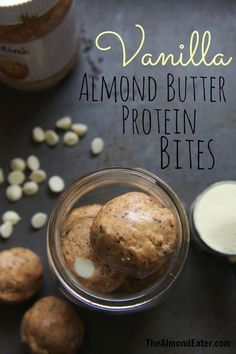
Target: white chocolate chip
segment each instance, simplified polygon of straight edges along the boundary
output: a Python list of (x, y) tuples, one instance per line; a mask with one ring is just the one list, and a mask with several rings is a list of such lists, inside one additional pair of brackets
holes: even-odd
[(76, 145), (78, 143), (79, 139), (76, 133), (69, 131), (70, 132), (66, 132), (64, 136), (64, 144), (70, 146)]
[(47, 214), (43, 213), (36, 213), (31, 219), (31, 224), (34, 229), (39, 229), (41, 228), (46, 224), (47, 220)]
[(32, 155), (28, 157), (27, 160), (27, 166), (30, 170), (34, 171), (39, 169), (40, 167), (40, 162), (38, 158), (36, 156)]
[(6, 190), (6, 196), (9, 201), (14, 202), (15, 202), (21, 199), (22, 195), (22, 190), (20, 186), (16, 185), (10, 185), (12, 186), (8, 186)]
[(72, 123), (71, 117), (67, 116), (65, 117), (64, 117), (60, 119), (56, 122), (56, 127), (60, 129), (67, 130), (71, 127), (71, 123)]
[(57, 133), (56, 135), (56, 132), (52, 130), (47, 130), (45, 133), (45, 139), (46, 143), (50, 146), (54, 146), (55, 145), (59, 142), (59, 137)]
[(92, 143), (91, 144), (91, 150), (94, 155), (97, 155), (101, 153), (104, 147), (104, 142), (102, 138), (96, 137), (98, 138), (93, 139)]
[(36, 183), (41, 183), (45, 181), (47, 177), (47, 175), (45, 171), (41, 170), (35, 170), (37, 171), (32, 171), (29, 177), (30, 180)]
[(79, 276), (87, 279), (93, 276), (95, 269), (93, 262), (90, 259), (86, 258), (85, 258), (77, 257), (74, 263), (74, 268), (76, 272)]
[(13, 158), (15, 159), (11, 160), (10, 166), (13, 171), (17, 170), (20, 171), (24, 171), (26, 167), (26, 164), (24, 160), (20, 158)]
[(2, 217), (2, 220), (5, 224), (5, 222), (9, 222), (13, 225), (16, 225), (21, 219), (21, 218), (17, 212), (9, 210), (9, 211), (4, 212), (4, 213)]
[(1, 237), (6, 239), (10, 237), (13, 231), (13, 227), (11, 223), (7, 221), (8, 222), (3, 223), (0, 227), (0, 235), (3, 236)]
[(32, 181), (28, 181), (30, 182), (26, 182), (23, 186), (23, 191), (25, 195), (30, 196), (35, 195), (38, 191), (39, 188), (37, 183), (36, 183)]
[(48, 183), (50, 190), (55, 193), (59, 193), (65, 188), (65, 184), (62, 178), (58, 176), (53, 176), (49, 179)]
[(8, 181), (10, 185), (20, 185), (24, 182), (25, 178), (25, 174), (21, 171), (17, 170), (16, 171), (12, 171), (8, 176)]
[(45, 139), (45, 134), (44, 130), (40, 127), (35, 127), (32, 132), (33, 141), (39, 143), (43, 142)]
[(5, 180), (4, 173), (2, 168), (0, 168), (0, 184), (3, 184)]
[(85, 136), (88, 131), (88, 126), (84, 124), (80, 123), (74, 123), (76, 124), (72, 124), (71, 129), (80, 137)]

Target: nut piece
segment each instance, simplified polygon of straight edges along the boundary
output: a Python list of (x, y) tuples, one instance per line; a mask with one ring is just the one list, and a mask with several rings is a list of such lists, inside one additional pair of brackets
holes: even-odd
[(77, 144), (79, 140), (79, 139), (76, 133), (69, 131), (65, 133), (64, 137), (63, 141), (64, 139), (64, 144), (68, 146), (73, 146)]
[(8, 175), (8, 181), (10, 185), (20, 185), (24, 182), (25, 178), (25, 174), (21, 171), (17, 170), (13, 171)]
[(32, 171), (29, 177), (30, 180), (36, 183), (42, 183), (46, 180), (47, 176), (46, 172), (43, 170), (35, 170), (37, 171)]
[(13, 231), (13, 228), (12, 223), (11, 223), (8, 221), (4, 222), (0, 227), (0, 235), (1, 237), (6, 239), (10, 237)]
[(88, 126), (84, 124), (80, 123), (74, 123), (76, 124), (72, 124), (71, 129), (80, 137), (81, 137), (87, 134), (88, 130)]
[(61, 235), (61, 245), (62, 253), (65, 259), (66, 264), (71, 272), (78, 280), (81, 284), (90, 290), (100, 293), (108, 293), (113, 291), (119, 287), (123, 282), (126, 276), (115, 268), (104, 263), (96, 257), (90, 241), (90, 229), (94, 219), (93, 217), (85, 217), (79, 218), (75, 216), (75, 220), (70, 225)]
[(39, 189), (38, 184), (32, 181), (28, 181), (30, 182), (26, 182), (23, 186), (23, 191), (25, 195), (30, 196), (35, 195), (38, 191)]
[(60, 129), (67, 130), (71, 127), (72, 122), (71, 117), (67, 116), (65, 117), (64, 117), (60, 119), (56, 122), (56, 127)]
[(45, 134), (44, 130), (40, 127), (35, 127), (32, 132), (32, 137), (34, 142), (40, 143), (44, 141), (45, 139)]
[(9, 201), (14, 202), (15, 202), (21, 199), (22, 195), (22, 188), (20, 186), (16, 185), (11, 185), (6, 188), (6, 196)]
[(24, 171), (26, 167), (26, 164), (24, 160), (20, 158), (13, 158), (15, 159), (11, 160), (10, 164), (11, 170), (15, 171), (16, 170), (20, 171)]
[(3, 170), (4, 169), (0, 168), (0, 185), (4, 183), (5, 179)]
[(57, 133), (52, 130), (47, 130), (45, 133), (45, 139), (46, 143), (50, 146), (54, 146), (55, 145), (59, 142), (59, 137)]
[(49, 179), (48, 183), (50, 190), (55, 193), (59, 193), (65, 188), (65, 184), (62, 178), (58, 176), (53, 176)]
[(28, 299), (34, 295), (41, 287), (42, 283), (43, 272), (41, 262), (39, 258), (35, 253), (28, 249), (24, 248), (12, 248), (0, 252), (0, 300), (6, 303), (17, 303), (22, 302)]
[(119, 196), (106, 203), (98, 213), (91, 228), (91, 242), (96, 255), (104, 262), (117, 268), (137, 278), (143, 278), (157, 271), (170, 261), (175, 251), (178, 237), (178, 226), (176, 218), (170, 209), (163, 204), (159, 199), (144, 193), (138, 192), (131, 192)]
[(34, 304), (24, 315), (21, 326), (21, 338), (23, 343), (26, 344), (32, 354), (77, 354), (83, 341), (84, 335), (84, 327), (83, 323), (71, 305), (64, 301), (52, 296), (48, 296), (41, 299)]
[(39, 169), (40, 167), (40, 162), (38, 158), (36, 156), (32, 155), (28, 157), (27, 160), (27, 166), (30, 170), (34, 171)]
[(43, 213), (36, 213), (36, 215), (35, 213), (31, 219), (31, 224), (34, 229), (39, 229), (41, 228), (46, 224), (47, 220), (47, 214)]
[(92, 154), (97, 155), (101, 153), (104, 147), (104, 142), (102, 138), (96, 137), (98, 138), (93, 139), (92, 143), (91, 144), (91, 150)]
[(17, 212), (9, 210), (9, 211), (4, 212), (4, 213), (2, 217), (2, 220), (5, 224), (5, 222), (9, 222), (13, 225), (16, 225), (21, 219), (21, 218)]

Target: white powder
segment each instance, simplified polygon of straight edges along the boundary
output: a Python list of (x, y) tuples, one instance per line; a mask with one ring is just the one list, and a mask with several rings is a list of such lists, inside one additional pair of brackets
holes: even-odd
[(236, 254), (236, 182), (232, 181), (226, 181), (224, 182), (220, 182), (213, 185), (202, 194), (197, 200), (193, 214), (193, 218), (196, 229), (201, 239), (211, 248), (216, 251), (226, 254)]

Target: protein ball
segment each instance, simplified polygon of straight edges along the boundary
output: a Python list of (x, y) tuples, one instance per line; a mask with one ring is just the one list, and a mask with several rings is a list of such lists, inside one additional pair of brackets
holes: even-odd
[(73, 209), (68, 215), (63, 222), (62, 231), (64, 231), (70, 227), (72, 223), (78, 220), (78, 218), (88, 217), (93, 218), (97, 215), (98, 211), (101, 209), (102, 205), (98, 204), (92, 204), (94, 205), (89, 205)]
[(6, 303), (19, 303), (25, 301), (34, 295), (41, 288), (43, 276), (43, 271), (40, 259), (35, 253), (28, 249), (24, 248), (12, 248), (0, 252), (0, 300)]
[(91, 242), (97, 256), (105, 262), (129, 274), (138, 278), (143, 278), (158, 270), (169, 261), (175, 250), (178, 236), (177, 223), (176, 219), (172, 211), (159, 200), (147, 194), (139, 192), (130, 192), (117, 197), (113, 199), (104, 205), (95, 218), (91, 230)]
[(24, 315), (21, 325), (21, 338), (23, 343), (28, 347), (32, 354), (77, 354), (83, 341), (84, 335), (84, 327), (83, 323), (71, 305), (64, 301), (52, 296), (48, 296), (41, 299), (34, 304)]
[(123, 282), (125, 278), (124, 274), (120, 272), (115, 268), (101, 262), (96, 256), (90, 242), (90, 229), (93, 222), (93, 218), (86, 217), (82, 218), (77, 218), (71, 225), (61, 236), (61, 248), (67, 267), (83, 286), (98, 293), (108, 293), (113, 291), (119, 287)]

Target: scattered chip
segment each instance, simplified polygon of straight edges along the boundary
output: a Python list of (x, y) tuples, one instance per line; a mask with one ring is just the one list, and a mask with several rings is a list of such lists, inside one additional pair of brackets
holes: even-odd
[(43, 142), (45, 139), (45, 134), (44, 130), (40, 127), (35, 127), (32, 132), (33, 141), (39, 143)]
[(8, 183), (11, 185), (20, 185), (24, 182), (25, 178), (25, 174), (22, 171), (17, 170), (10, 172), (10, 174), (8, 176)]
[(32, 155), (28, 157), (27, 160), (27, 166), (30, 170), (34, 171), (39, 169), (40, 167), (40, 162), (38, 158), (36, 156)]
[(46, 143), (50, 146), (56, 146), (54, 145), (58, 144), (59, 140), (59, 136), (58, 135), (55, 131), (51, 130), (47, 130), (45, 133), (45, 139)]
[(65, 184), (63, 179), (61, 177), (57, 176), (53, 176), (49, 179), (48, 183), (50, 190), (55, 193), (59, 193), (65, 188)]
[(39, 229), (41, 228), (46, 224), (47, 220), (47, 214), (39, 212), (39, 213), (34, 214), (32, 218), (31, 219), (31, 224), (34, 229)]
[(64, 117), (60, 119), (56, 122), (56, 127), (60, 129), (67, 130), (71, 127), (72, 122), (71, 117), (67, 116), (65, 117)]
[(37, 171), (32, 171), (29, 177), (30, 180), (36, 183), (42, 183), (46, 180), (47, 176), (46, 172), (42, 170), (35, 170)]
[(21, 199), (22, 195), (22, 188), (18, 185), (11, 185), (6, 188), (6, 196), (9, 201), (14, 202), (15, 202)]
[(78, 135), (74, 132), (69, 131), (65, 133), (64, 138), (64, 144), (70, 146), (76, 145), (77, 144), (79, 140)]
[(30, 196), (35, 195), (38, 191), (39, 188), (37, 183), (36, 183), (32, 181), (28, 181), (30, 182), (26, 182), (23, 186), (23, 191), (25, 195)]
[(9, 222), (13, 225), (16, 225), (21, 219), (21, 218), (17, 212), (9, 210), (9, 211), (4, 212), (2, 216), (2, 220), (5, 224), (5, 222)]
[(26, 167), (26, 165), (25, 161), (21, 158), (15, 158), (11, 160), (10, 164), (11, 170), (15, 171), (16, 170), (20, 171), (24, 171)]
[(73, 132), (74, 132), (80, 137), (81, 137), (87, 134), (88, 130), (88, 126), (84, 124), (80, 123), (74, 123), (76, 124), (72, 124), (71, 128)]
[(104, 142), (102, 138), (96, 137), (98, 138), (93, 139), (92, 143), (91, 144), (91, 150), (94, 155), (97, 155), (101, 153), (104, 147)]

